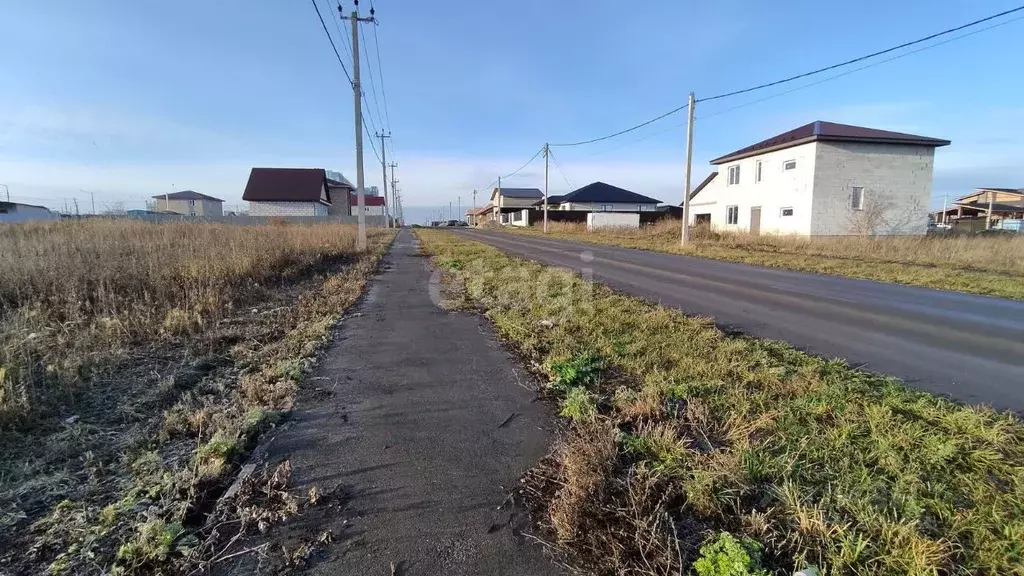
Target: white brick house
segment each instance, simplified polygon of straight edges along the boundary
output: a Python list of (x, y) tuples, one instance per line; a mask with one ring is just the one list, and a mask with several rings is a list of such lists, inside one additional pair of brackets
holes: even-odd
[(339, 214), (346, 215), (350, 214), (349, 201), (349, 193), (353, 186), (338, 173), (329, 173), (323, 169), (267, 168), (252, 168), (242, 199), (249, 203), (249, 216), (292, 217), (309, 217)]
[(951, 143), (945, 140), (826, 122), (816, 121), (713, 160), (718, 169), (700, 184), (691, 195), (690, 224), (709, 223), (714, 229), (776, 234), (821, 235), (877, 234), (884, 235), (924, 234), (927, 229), (928, 209), (931, 195), (935, 148)]

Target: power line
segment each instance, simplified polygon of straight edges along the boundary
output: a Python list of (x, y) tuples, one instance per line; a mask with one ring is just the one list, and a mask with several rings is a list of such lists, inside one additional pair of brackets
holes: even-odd
[(743, 89), (698, 99), (696, 102), (703, 102), (725, 98), (782, 84), (852, 64), (915, 45), (995, 19), (1013, 13), (1024, 10), (1024, 5), (1008, 10), (918, 39), (889, 48), (832, 65), (779, 80)]
[[(375, 156), (378, 162), (383, 162), (380, 155), (375, 146), (374, 140), (375, 136), (369, 132), (369, 130), (364, 123), (363, 125), (364, 131), (368, 138)], [(372, 116), (370, 116), (371, 122), (372, 124)], [(363, 100), (365, 104), (365, 96)], [(376, 128), (374, 128), (376, 134)]]
[[(952, 28), (912, 41), (833, 65), (765, 84), (699, 99), (695, 102), (704, 102), (728, 97), (782, 84), (845, 66), (918, 44), (1023, 10), (1024, 5), (1008, 10)], [(583, 145), (601, 141), (631, 132), (686, 109), (684, 105), (644, 122), (618, 132), (597, 138), (577, 142), (567, 143), (551, 144), (552, 147), (566, 147)], [(640, 139), (642, 140), (675, 128), (675, 126)], [(920, 50), (905, 53), (899, 57), (915, 53)], [(934, 47), (946, 42), (942, 42), (928, 47)], [(1011, 20), (997, 25), (1002, 25), (1015, 20)], [(993, 26), (979, 31), (986, 30), (997, 26)], [(882, 62), (887, 62), (896, 58), (893, 58)], [(967, 36), (963, 35), (954, 39)]]
[(516, 170), (508, 174), (495, 179), (491, 183), (486, 186), (482, 187), (482, 189), (488, 189), (493, 187), (500, 180), (509, 178), (519, 173), (533, 162), (543, 151), (545, 147), (541, 147), (530, 159)]
[[(376, 89), (374, 77), (372, 70), (373, 67), (367, 50), (364, 56), (367, 66), (367, 71), (370, 79), (371, 89), (374, 99), (374, 105), (376, 110), (378, 123), (379, 123), (382, 129), (384, 128), (383, 117), (380, 111), (379, 100)], [(361, 27), (359, 32), (363, 45), (369, 47), (365, 40)]]
[(688, 105), (684, 105), (654, 118), (621, 131), (604, 136), (588, 140), (570, 143), (550, 144), (551, 147), (570, 147), (593, 143), (611, 138), (628, 133), (686, 109)]
[[(908, 56), (971, 36), (1024, 19), (1024, 15), (1015, 18), (1001, 22), (910, 51), (903, 53), (819, 80), (761, 98), (708, 114), (696, 117), (695, 120), (704, 120), (786, 95), (874, 67)], [(587, 155), (590, 156), (603, 154), (617, 150), (686, 126), (686, 121), (643, 136), (634, 140), (597, 152)]]
[[(784, 91), (709, 114), (697, 117), (701, 120), (727, 113), (742, 108), (753, 105), (840, 78), (863, 70), (871, 68), (914, 54), (999, 27), (1024, 19), (1024, 15), (979, 29), (910, 51), (893, 56), (889, 58), (861, 66), (838, 74)], [(685, 126), (685, 123), (669, 128), (673, 129)]]
[(562, 176), (567, 185), (569, 190), (572, 191), (574, 188), (564, 172), (555, 158), (553, 152), (552, 154), (549, 149), (549, 157), (552, 162)]
[(350, 84), (353, 82), (336, 46), (334, 41), (326, 25), (319, 8), (315, 0), (310, 0), (317, 13), (319, 19), (322, 25), (323, 29), (329, 40), (333, 50), (340, 65), (341, 65)]
[(377, 25), (375, 24), (373, 29), (374, 33), (375, 51), (378, 68), (378, 76), (380, 77), (381, 91), (384, 103), (385, 115), (388, 131), (391, 131), (390, 121), (387, 101), (384, 81), (381, 64), (379, 45), (377, 34)]

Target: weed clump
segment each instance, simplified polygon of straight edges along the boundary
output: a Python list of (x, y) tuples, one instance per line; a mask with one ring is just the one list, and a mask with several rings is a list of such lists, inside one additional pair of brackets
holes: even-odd
[(697, 576), (769, 576), (769, 572), (761, 567), (761, 556), (763, 547), (755, 541), (746, 537), (739, 540), (727, 532), (723, 532), (714, 540), (701, 547), (700, 552), (700, 557), (694, 562), (693, 567)]

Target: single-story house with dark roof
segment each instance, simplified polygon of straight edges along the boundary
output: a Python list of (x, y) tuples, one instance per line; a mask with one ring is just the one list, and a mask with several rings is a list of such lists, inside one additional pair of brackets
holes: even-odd
[[(547, 201), (549, 211), (552, 210), (558, 210), (564, 195), (549, 195)], [(543, 198), (533, 203), (533, 207), (543, 210), (545, 202)]]
[(249, 202), (249, 216), (310, 216), (351, 215), (350, 194), (355, 188), (343, 177), (336, 173), (330, 174), (335, 178), (329, 178), (327, 170), (316, 168), (252, 168), (242, 199)]
[(655, 211), (662, 201), (602, 182), (594, 182), (560, 197), (558, 209), (563, 210), (602, 212), (636, 212)]
[(707, 222), (716, 229), (764, 233), (808, 235), (845, 235), (854, 234), (901, 235), (926, 233), (931, 195), (935, 148), (951, 144), (948, 140), (822, 121), (815, 121), (711, 160), (717, 168), (691, 195), (690, 223)]
[(152, 196), (156, 203), (156, 213), (169, 213), (193, 216), (223, 216), (223, 200), (190, 190)]

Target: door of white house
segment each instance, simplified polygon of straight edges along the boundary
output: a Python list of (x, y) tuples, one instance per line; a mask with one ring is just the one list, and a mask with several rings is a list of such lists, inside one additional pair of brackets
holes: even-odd
[(760, 230), (761, 214), (761, 206), (751, 208), (749, 232), (754, 235), (759, 235)]

